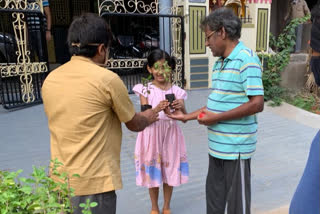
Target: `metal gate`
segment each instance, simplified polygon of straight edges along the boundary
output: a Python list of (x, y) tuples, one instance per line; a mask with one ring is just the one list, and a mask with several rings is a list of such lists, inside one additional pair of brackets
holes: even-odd
[[(0, 3), (0, 18), (1, 22), (0, 27), (0, 101), (5, 109), (9, 109), (26, 106), (42, 102), (41, 95), (41, 87), (45, 78), (48, 73), (47, 52), (44, 23), (43, 14), (42, 0), (29, 1), (27, 0), (2, 0)], [(36, 42), (39, 46), (35, 47)]]
[(147, 1), (137, 0), (102, 0), (98, 1), (99, 15), (107, 20), (113, 33), (113, 39), (110, 51), (110, 59), (106, 67), (117, 73), (122, 79), (126, 85), (130, 93), (132, 93), (132, 87), (136, 84), (141, 82), (141, 77), (148, 75), (148, 73), (144, 67), (148, 54), (154, 49), (159, 48), (166, 51), (172, 56), (176, 57), (176, 68), (172, 76), (172, 83), (180, 87), (184, 88), (184, 19), (182, 15), (182, 6), (179, 6), (180, 1), (173, 1), (173, 6), (167, 7), (161, 6), (158, 0), (151, 0)]

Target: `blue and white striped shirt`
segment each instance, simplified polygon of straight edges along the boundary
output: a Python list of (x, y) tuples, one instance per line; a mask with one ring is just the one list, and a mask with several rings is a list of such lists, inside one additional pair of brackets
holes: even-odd
[[(207, 103), (207, 109), (212, 112), (217, 113), (225, 112), (236, 108), (249, 101), (249, 96), (263, 95), (264, 93), (262, 81), (262, 72), (260, 60), (254, 52), (248, 48), (240, 41), (238, 44), (227, 58), (223, 59), (222, 58), (218, 59), (213, 67), (212, 80), (212, 93), (209, 95)], [(252, 115), (243, 118), (226, 121), (222, 121), (208, 127), (208, 134), (209, 154), (220, 159), (227, 159), (231, 160), (236, 159), (240, 156), (243, 159), (251, 158), (256, 148), (257, 136), (257, 122), (256, 115)]]
[[(35, 13), (28, 13), (27, 15), (27, 19), (28, 27), (29, 31), (39, 31), (40, 29), (40, 18), (43, 18), (44, 24), (46, 27), (46, 18), (43, 14)], [(43, 7), (49, 7), (49, 1), (47, 0), (43, 0), (42, 3)], [(40, 8), (41, 7), (37, 6), (34, 11), (40, 12)], [(33, 3), (34, 1), (35, 0), (30, 0), (29, 3)]]

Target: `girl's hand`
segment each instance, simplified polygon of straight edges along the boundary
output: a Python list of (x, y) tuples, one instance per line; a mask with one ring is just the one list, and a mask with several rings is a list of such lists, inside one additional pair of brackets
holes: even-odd
[(207, 126), (212, 125), (218, 122), (215, 120), (215, 116), (216, 114), (212, 112), (207, 110), (208, 109), (204, 109), (198, 116), (197, 119), (199, 124), (205, 125)]
[(160, 101), (160, 103), (156, 106), (154, 110), (156, 111), (154, 112), (158, 112), (157, 113), (161, 111), (166, 109), (169, 105), (170, 103), (166, 100), (162, 100), (164, 101)]
[(181, 99), (177, 99), (179, 100), (174, 100), (171, 105), (173, 108), (173, 109), (178, 110), (180, 110), (184, 108), (184, 101)]
[(169, 106), (165, 108), (164, 111), (167, 116), (172, 114), (171, 111), (170, 107)]

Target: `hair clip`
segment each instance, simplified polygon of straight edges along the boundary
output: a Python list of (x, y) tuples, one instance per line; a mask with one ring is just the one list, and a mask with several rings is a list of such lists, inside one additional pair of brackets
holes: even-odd
[[(79, 43), (71, 43), (71, 46), (80, 48), (81, 46), (81, 44)], [(101, 44), (97, 43), (89, 43), (85, 46), (98, 46)]]
[(71, 46), (80, 48), (81, 44), (79, 43), (71, 43)]
[(100, 43), (89, 43), (86, 45), (91, 46), (98, 46), (102, 44)]

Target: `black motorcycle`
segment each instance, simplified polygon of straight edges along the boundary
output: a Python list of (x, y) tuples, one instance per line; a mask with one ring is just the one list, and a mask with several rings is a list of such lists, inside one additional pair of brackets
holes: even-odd
[(113, 36), (113, 38), (110, 49), (110, 54), (109, 52), (110, 58), (117, 59), (123, 59), (138, 58), (142, 58), (143, 55), (139, 49), (134, 44), (134, 38), (133, 36), (120, 35), (116, 36)]

